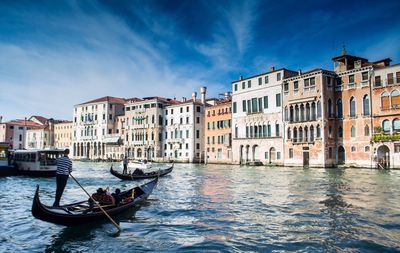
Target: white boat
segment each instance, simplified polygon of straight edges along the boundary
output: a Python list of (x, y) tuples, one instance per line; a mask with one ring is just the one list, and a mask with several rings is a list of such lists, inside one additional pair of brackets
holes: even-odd
[[(152, 163), (147, 161), (148, 160), (137, 160), (139, 161), (134, 161), (128, 162), (128, 169), (148, 169), (152, 168)], [(123, 166), (123, 160), (122, 162), (122, 168)]]
[(44, 150), (17, 150), (13, 151), (12, 158), (19, 174), (34, 176), (51, 177), (56, 175), (57, 165), (57, 158), (63, 155), (64, 150), (50, 149)]
[(9, 144), (4, 142), (0, 142), (0, 176), (11, 176), (16, 174), (16, 170), (15, 167), (9, 164), (9, 149), (10, 145)]

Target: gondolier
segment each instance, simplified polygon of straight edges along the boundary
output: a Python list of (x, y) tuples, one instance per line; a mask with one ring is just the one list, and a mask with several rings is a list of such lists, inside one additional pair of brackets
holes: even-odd
[(54, 207), (58, 207), (60, 204), (60, 200), (68, 180), (69, 176), (69, 175), (72, 171), (72, 163), (68, 156), (69, 154), (69, 149), (65, 149), (64, 154), (65, 155), (58, 157), (57, 161), (56, 182), (57, 186), (56, 190), (55, 201), (53, 205)]

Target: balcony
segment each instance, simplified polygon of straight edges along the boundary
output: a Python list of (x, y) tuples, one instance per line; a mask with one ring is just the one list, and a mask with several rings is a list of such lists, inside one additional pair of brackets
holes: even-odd
[(82, 141), (86, 141), (97, 140), (97, 136), (81, 136), (79, 139)]
[(369, 81), (367, 80), (365, 80), (361, 82), (361, 87), (365, 87), (369, 86)]
[(355, 89), (357, 85), (355, 84), (357, 83), (350, 83), (347, 85), (348, 89)]
[(376, 134), (373, 134), (375, 135), (371, 136), (371, 141), (376, 142), (387, 142), (400, 141), (400, 133), (392, 133), (394, 134), (386, 133), (380, 133)]

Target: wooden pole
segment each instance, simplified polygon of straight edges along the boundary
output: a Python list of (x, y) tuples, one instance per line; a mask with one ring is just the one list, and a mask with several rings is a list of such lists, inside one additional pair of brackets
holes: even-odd
[(100, 209), (105, 215), (113, 224), (120, 232), (121, 230), (121, 228), (109, 215), (101, 206), (97, 201), (92, 198), (92, 197), (84, 188), (71, 173), (70, 175), (72, 178), (81, 188), (89, 197), (93, 202), (97, 204), (97, 205)]

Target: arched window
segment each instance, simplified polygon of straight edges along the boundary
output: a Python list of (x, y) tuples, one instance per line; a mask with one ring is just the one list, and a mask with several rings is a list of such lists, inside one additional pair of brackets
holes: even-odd
[(289, 127), (287, 130), (287, 137), (290, 141), (291, 137), (291, 131)]
[(320, 138), (321, 136), (321, 130), (319, 125), (317, 125), (317, 138)]
[(304, 115), (305, 109), (303, 104), (301, 104), (300, 107), (300, 121), (304, 121), (305, 119), (305, 113)]
[(288, 121), (289, 119), (288, 113), (288, 109), (289, 108), (285, 107), (285, 121)]
[(310, 128), (310, 141), (313, 142), (314, 140), (314, 128), (312, 125)]
[(356, 102), (354, 97), (351, 97), (350, 100), (350, 108), (349, 106), (350, 110), (349, 115), (351, 117), (355, 117), (356, 115)]
[(262, 126), (263, 130), (263, 137), (267, 137), (267, 128), (265, 124)]
[(368, 95), (366, 95), (368, 94), (364, 95), (363, 100), (363, 115), (365, 116), (369, 116), (370, 114), (370, 103), (369, 99), (370, 100)]
[(351, 126), (351, 137), (353, 137), (354, 138), (356, 134), (356, 130), (355, 126)]
[(321, 104), (319, 100), (317, 103), (317, 118), (321, 118)]
[(383, 92), (381, 95), (381, 108), (384, 109), (389, 109), (390, 105), (389, 97), (389, 93), (387, 92)]
[(303, 142), (303, 131), (302, 127), (299, 127), (299, 142)]
[(294, 111), (293, 106), (290, 106), (289, 111), (289, 121), (292, 122), (294, 121)]
[(384, 120), (382, 123), (382, 128), (384, 132), (390, 132), (390, 125), (389, 120)]
[(393, 92), (392, 90), (391, 97), (391, 107), (394, 108), (400, 108), (400, 92), (398, 90), (394, 90)]
[(304, 138), (305, 142), (308, 142), (309, 138), (308, 133), (308, 128), (309, 127), (305, 126), (304, 131)]
[(293, 130), (293, 142), (297, 142), (297, 129), (296, 126)]
[(311, 107), (311, 120), (315, 120), (316, 118), (316, 106), (315, 102), (312, 102)]
[(397, 132), (400, 131), (400, 120), (398, 119), (394, 119), (393, 122), (393, 131)]
[(332, 103), (331, 99), (328, 99), (328, 117), (332, 117), (333, 116)]
[(343, 118), (342, 100), (340, 99), (338, 99), (336, 104), (337, 110), (337, 117), (339, 118)]
[(364, 134), (365, 136), (369, 136), (370, 134), (369, 126), (367, 125), (365, 125), (364, 130)]
[(340, 127), (338, 129), (338, 137), (341, 138), (343, 137), (343, 129), (344, 128)]
[(295, 120), (293, 121), (298, 122), (299, 120), (299, 108), (297, 104), (295, 107)]

